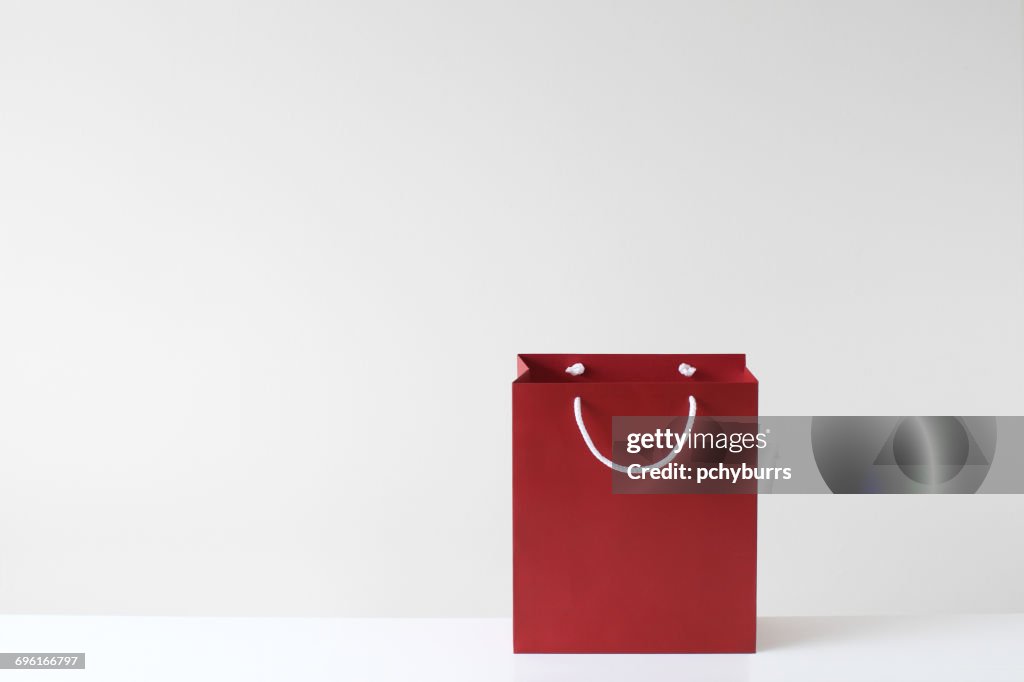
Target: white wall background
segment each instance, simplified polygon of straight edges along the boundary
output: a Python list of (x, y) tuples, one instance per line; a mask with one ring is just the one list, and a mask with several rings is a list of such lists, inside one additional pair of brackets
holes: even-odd
[[(761, 380), (763, 414), (1023, 414), (1024, 201), (1021, 6), (1014, 2), (398, 2), (1, 3), (0, 17), (0, 612), (174, 614), (506, 615), (511, 611), (510, 388), (517, 352), (746, 352)], [(1024, 501), (1021, 497), (897, 498), (763, 497), (760, 522), (760, 607), (763, 615), (1024, 610)]]

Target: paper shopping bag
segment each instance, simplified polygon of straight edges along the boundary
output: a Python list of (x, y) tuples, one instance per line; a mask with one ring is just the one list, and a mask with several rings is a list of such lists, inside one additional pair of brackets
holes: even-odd
[(757, 380), (746, 367), (745, 355), (526, 355), (519, 355), (519, 375), (513, 384), (513, 567), (514, 651), (519, 652), (751, 652), (755, 650), (757, 494), (613, 494), (611, 463), (599, 458), (612, 452), (612, 417), (686, 415), (693, 407), (698, 415), (757, 416)]

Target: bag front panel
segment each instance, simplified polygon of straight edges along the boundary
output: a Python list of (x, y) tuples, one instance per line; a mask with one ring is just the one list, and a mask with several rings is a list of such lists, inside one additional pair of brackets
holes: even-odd
[(696, 397), (699, 415), (744, 416), (757, 415), (757, 384), (716, 382), (586, 383), (514, 383), (513, 415), (514, 626), (516, 651), (555, 652), (733, 652), (754, 650), (756, 607), (756, 495), (612, 495), (612, 472), (590, 453), (577, 427), (573, 413), (573, 398), (581, 397), (583, 417), (595, 445), (606, 454), (611, 452), (611, 416), (686, 415), (689, 395)]

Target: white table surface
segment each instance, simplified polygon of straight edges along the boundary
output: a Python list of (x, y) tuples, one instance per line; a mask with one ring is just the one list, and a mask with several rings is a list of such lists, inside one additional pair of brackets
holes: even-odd
[(0, 679), (129, 681), (190, 680), (436, 680), (444, 682), (522, 680), (886, 680), (1024, 680), (1024, 614), (1005, 615), (878, 618), (763, 618), (759, 620), (759, 653), (742, 655), (512, 655), (509, 619), (192, 618), (178, 617), (0, 616), (0, 652), (86, 652), (86, 670), (22, 671), (0, 670)]

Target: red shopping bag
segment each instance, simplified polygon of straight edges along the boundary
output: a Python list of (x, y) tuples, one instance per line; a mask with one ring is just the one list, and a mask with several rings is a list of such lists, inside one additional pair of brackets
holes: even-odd
[[(612, 416), (687, 416), (692, 395), (698, 416), (757, 416), (757, 380), (747, 369), (744, 355), (519, 355), (519, 375), (513, 384), (513, 459), (514, 651), (519, 652), (754, 652), (756, 632), (756, 494), (612, 494), (612, 470), (596, 456), (612, 452)], [(579, 415), (597, 454), (587, 445), (573, 409), (578, 396)], [(583, 374), (573, 375), (565, 369), (581, 362)], [(697, 369), (685, 377), (678, 368), (684, 363)]]

